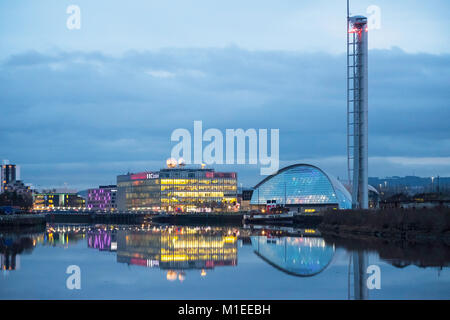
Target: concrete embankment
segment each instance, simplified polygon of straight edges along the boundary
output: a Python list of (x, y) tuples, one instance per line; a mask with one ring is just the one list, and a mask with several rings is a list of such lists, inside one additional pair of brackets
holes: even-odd
[(301, 226), (316, 227), (322, 223), (323, 219), (323, 218), (322, 214), (318, 214), (314, 215), (308, 214), (310, 215), (300, 215), (294, 216), (294, 224), (297, 226)]
[(16, 214), (12, 215), (0, 215), (0, 227), (5, 228), (28, 227), (38, 225), (45, 225), (46, 222), (45, 215), (41, 214)]
[[(189, 224), (210, 224), (233, 225), (237, 226), (243, 223), (244, 212), (235, 212), (229, 213), (223, 212), (225, 213), (214, 213), (170, 214), (151, 216), (151, 221), (159, 223), (182, 224), (184, 225)], [(294, 217), (294, 219), (287, 221), (275, 221), (266, 220), (262, 221), (246, 222), (246, 224), (254, 224), (272, 225), (270, 224), (279, 225), (290, 225), (314, 227), (319, 225), (322, 220), (322, 215), (300, 215)]]
[(242, 225), (243, 214), (239, 213), (213, 213), (171, 214), (159, 215), (155, 213), (109, 213), (73, 212), (48, 212), (50, 213), (25, 215), (25, 214), (5, 216), (0, 216), (0, 225), (5, 227), (12, 226), (31, 225), (39, 223), (43, 224), (48, 223), (73, 223), (96, 224), (141, 224), (147, 222), (151, 222), (177, 224), (205, 224)]
[(198, 225), (207, 224), (236, 225), (242, 225), (243, 215), (242, 213), (193, 213), (191, 214), (170, 214), (151, 216), (150, 219), (151, 221), (159, 223), (182, 224), (193, 224)]
[(145, 222), (147, 215), (143, 214), (123, 213), (101, 213), (103, 214), (95, 213), (48, 213), (45, 215), (47, 223), (75, 223), (98, 224), (140, 224)]
[[(119, 213), (107, 214), (85, 213), (46, 213), (46, 219), (48, 223), (88, 223), (93, 224), (97, 223), (114, 224), (139, 224), (147, 222), (151, 222), (168, 224), (191, 225), (229, 225), (238, 226), (242, 225), (243, 221), (244, 212), (221, 212), (217, 213), (202, 213), (162, 214), (150, 213), (146, 214), (140, 213)], [(318, 215), (310, 215), (306, 216), (296, 216), (293, 221), (287, 222), (292, 225), (296, 225), (313, 227), (318, 225), (322, 220), (322, 216)], [(263, 223), (266, 224), (271, 224), (270, 220)]]

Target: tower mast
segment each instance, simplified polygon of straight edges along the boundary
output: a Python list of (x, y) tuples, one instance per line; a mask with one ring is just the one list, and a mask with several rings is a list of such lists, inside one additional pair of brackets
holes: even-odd
[(352, 187), (352, 207), (355, 209), (368, 209), (368, 37), (367, 18), (359, 15), (350, 17), (349, 8), (349, 1), (347, 0), (347, 154), (348, 176), (350, 184)]

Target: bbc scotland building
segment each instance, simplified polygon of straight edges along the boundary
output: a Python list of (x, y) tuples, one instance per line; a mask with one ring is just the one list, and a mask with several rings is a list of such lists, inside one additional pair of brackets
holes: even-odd
[(174, 168), (166, 168), (156, 172), (149, 172), (133, 173), (117, 176), (117, 207), (119, 211), (139, 210), (140, 211), (162, 211), (183, 213), (184, 212), (237, 211), (237, 172), (216, 172), (212, 169), (204, 168), (186, 168), (181, 166)]

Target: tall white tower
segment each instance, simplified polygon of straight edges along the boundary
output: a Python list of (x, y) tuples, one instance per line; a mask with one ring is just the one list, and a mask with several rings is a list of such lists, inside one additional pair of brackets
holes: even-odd
[(352, 207), (355, 209), (368, 209), (368, 33), (367, 18), (363, 16), (347, 16), (347, 23), (348, 27), (347, 34), (347, 131), (348, 165), (348, 174), (349, 180), (352, 186), (352, 196), (353, 202)]

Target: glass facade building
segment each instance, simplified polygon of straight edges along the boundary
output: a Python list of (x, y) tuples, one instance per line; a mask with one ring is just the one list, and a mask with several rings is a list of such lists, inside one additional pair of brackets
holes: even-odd
[(228, 210), (235, 206), (237, 202), (237, 174), (234, 172), (216, 172), (210, 169), (164, 169), (160, 171), (161, 195), (161, 205), (164, 210), (169, 211), (203, 211), (211, 209)]
[(251, 201), (251, 205), (260, 205), (275, 204), (290, 207), (304, 208), (307, 207), (332, 207), (338, 209), (350, 209), (352, 204), (351, 195), (341, 182), (326, 173), (317, 167), (305, 164), (297, 164), (280, 169), (276, 174), (269, 176), (255, 186)]
[(85, 209), (85, 200), (77, 194), (73, 193), (41, 193), (39, 194), (33, 194), (33, 210), (55, 210), (81, 209)]
[(196, 212), (220, 210), (221, 211), (229, 211), (235, 209), (237, 202), (237, 174), (234, 172), (216, 172), (211, 169), (169, 168), (171, 169), (163, 169), (158, 172), (146, 172), (134, 174), (122, 175), (117, 177), (118, 197), (118, 210), (162, 210), (170, 212)]
[(160, 203), (161, 195), (159, 173), (157, 172), (143, 172), (143, 173), (120, 175), (117, 178), (117, 210), (160, 210)]

